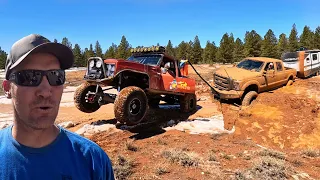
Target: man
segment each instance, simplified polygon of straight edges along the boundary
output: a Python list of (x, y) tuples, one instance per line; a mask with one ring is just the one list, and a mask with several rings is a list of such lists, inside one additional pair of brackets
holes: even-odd
[(114, 176), (110, 160), (106, 153), (95, 143), (81, 136), (55, 125), (54, 123), (57, 116), (63, 91), (63, 85), (65, 81), (65, 74), (64, 70), (69, 68), (73, 65), (74, 59), (72, 51), (66, 46), (58, 43), (52, 43), (41, 35), (31, 34), (14, 43), (7, 58), (5, 69), (5, 79), (2, 85), (7, 97), (12, 99), (14, 118), (13, 125), (6, 128), (0, 131), (0, 180), (15, 179), (23, 180), (25, 179), (36, 180), (40, 179), (53, 180), (106, 179), (114, 179)]

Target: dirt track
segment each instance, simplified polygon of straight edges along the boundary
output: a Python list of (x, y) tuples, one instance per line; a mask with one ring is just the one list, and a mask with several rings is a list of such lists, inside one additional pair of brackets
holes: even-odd
[[(181, 116), (175, 108), (151, 111), (147, 119), (156, 122), (151, 129), (144, 126), (129, 130), (103, 132), (89, 137), (103, 148), (109, 155), (113, 161), (118, 177), (128, 177), (132, 179), (219, 179), (225, 179), (239, 177), (247, 173), (251, 167), (257, 168), (256, 161), (267, 156), (273, 157), (277, 154), (276, 162), (284, 164), (277, 166), (279, 177), (293, 178), (290, 176), (304, 172), (316, 179), (320, 179), (320, 154), (316, 154), (320, 147), (320, 117), (319, 113), (320, 105), (320, 77), (314, 77), (309, 79), (297, 80), (291, 87), (283, 87), (274, 91), (260, 94), (252, 106), (246, 109), (241, 109), (233, 104), (221, 103), (211, 98), (208, 87), (202, 84), (198, 77), (197, 96), (202, 99), (198, 102), (200, 109), (194, 114)], [(225, 129), (230, 130), (235, 126), (235, 132), (231, 134), (219, 134), (215, 135), (205, 134), (190, 134), (186, 132), (174, 130), (166, 131), (160, 124), (173, 120), (192, 120), (198, 117), (208, 118), (223, 112)], [(113, 105), (111, 104), (102, 107), (97, 112), (90, 114), (85, 114), (72, 107), (61, 107), (57, 122), (73, 121), (78, 124), (70, 129), (72, 131), (76, 131), (84, 125), (104, 120), (104, 123), (114, 124)], [(68, 73), (68, 85), (78, 85), (83, 75), (83, 71)], [(206, 79), (209, 80), (215, 68), (195, 66)], [(0, 113), (10, 113), (11, 105), (1, 105)], [(259, 153), (263, 147), (274, 149), (268, 153)], [(277, 151), (285, 152), (285, 158), (281, 158)], [(197, 77), (191, 68), (189, 71), (192, 77)], [(181, 159), (172, 154), (179, 152), (177, 156)], [(261, 175), (260, 179), (268, 176)], [(235, 173), (240, 169), (242, 173)], [(120, 157), (121, 163), (117, 163)], [(263, 173), (266, 169), (260, 169)], [(269, 166), (268, 170), (274, 168)], [(284, 167), (283, 171), (279, 171)]]

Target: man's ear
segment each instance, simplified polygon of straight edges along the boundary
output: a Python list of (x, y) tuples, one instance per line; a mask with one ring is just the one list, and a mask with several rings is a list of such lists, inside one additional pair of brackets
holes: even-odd
[(11, 86), (10, 81), (6, 80), (3, 80), (2, 87), (5, 93), (5, 95), (9, 100), (11, 98), (10, 87)]

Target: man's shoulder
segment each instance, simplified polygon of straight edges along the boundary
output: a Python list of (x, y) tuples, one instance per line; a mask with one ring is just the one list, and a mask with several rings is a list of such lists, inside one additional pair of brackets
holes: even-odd
[(100, 146), (91, 140), (84, 137), (80, 135), (63, 128), (62, 129), (70, 142), (74, 148), (80, 149), (83, 153), (97, 153), (102, 155), (106, 155), (106, 154)]
[(8, 133), (9, 128), (11, 128), (11, 126), (8, 126), (2, 129), (0, 129), (0, 139), (5, 137)]
[(97, 179), (114, 179), (112, 164), (110, 159), (106, 152), (97, 144), (89, 139), (61, 127), (60, 126), (61, 129), (65, 134), (72, 147), (75, 151), (79, 153), (91, 162), (90, 164), (96, 164), (94, 165), (93, 165), (96, 172), (99, 172), (99, 175), (96, 176)]

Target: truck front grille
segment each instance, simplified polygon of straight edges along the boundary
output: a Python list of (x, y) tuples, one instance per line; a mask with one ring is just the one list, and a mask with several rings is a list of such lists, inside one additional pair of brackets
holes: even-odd
[(230, 87), (230, 80), (226, 77), (221, 76), (216, 74), (214, 74), (214, 86), (220, 90), (228, 90), (232, 89)]

